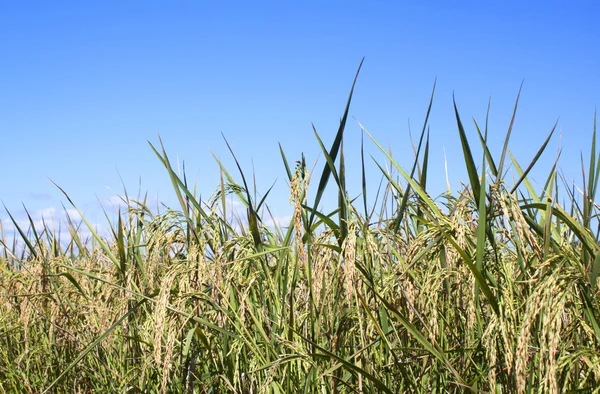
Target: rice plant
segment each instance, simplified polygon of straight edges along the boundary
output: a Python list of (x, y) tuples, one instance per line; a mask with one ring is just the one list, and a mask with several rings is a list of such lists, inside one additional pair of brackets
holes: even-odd
[[(0, 259), (0, 391), (8, 393), (71, 392), (317, 393), (600, 392), (600, 350), (598, 206), (594, 203), (600, 170), (600, 154), (596, 153), (595, 116), (589, 164), (582, 165), (585, 180), (578, 190), (566, 183), (555, 163), (542, 188), (535, 189), (528, 176), (553, 135), (552, 129), (531, 162), (524, 166), (515, 161), (509, 149), (514, 113), (499, 157), (487, 143), (488, 128), (473, 124), (483, 155), (477, 159), (455, 104), (456, 124), (469, 181), (461, 190), (432, 198), (427, 190), (429, 147), (428, 121), (434, 95), (431, 99), (411, 167), (404, 170), (362, 125), (363, 135), (380, 149), (385, 161), (377, 162), (384, 180), (375, 206), (367, 205), (368, 182), (362, 148), (361, 198), (350, 199), (347, 188), (343, 141), (354, 84), (333, 142), (328, 149), (316, 129), (313, 133), (325, 159), (317, 173), (310, 172), (304, 157), (290, 162), (281, 147), (282, 167), (288, 179), (293, 214), (289, 226), (267, 226), (269, 190), (260, 200), (252, 194), (240, 163), (231, 172), (220, 163), (221, 184), (210, 198), (201, 201), (183, 175), (175, 171), (161, 141), (149, 145), (165, 168), (180, 205), (156, 213), (143, 198), (122, 197), (128, 206), (112, 221), (108, 235), (98, 233), (88, 221), (69, 220), (68, 239), (46, 226), (24, 228), (9, 214), (23, 248), (2, 236)], [(338, 206), (330, 213), (320, 208), (327, 187), (338, 192)], [(246, 207), (245, 217), (230, 218), (232, 196)], [(518, 174), (516, 182), (507, 182), (509, 162)], [(92, 233), (90, 239), (81, 236), (83, 229)], [(65, 199), (76, 208), (66, 192)]]

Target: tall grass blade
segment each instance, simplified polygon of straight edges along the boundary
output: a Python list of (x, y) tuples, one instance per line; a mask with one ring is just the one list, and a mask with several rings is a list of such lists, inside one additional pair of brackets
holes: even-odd
[(260, 248), (262, 244), (262, 240), (260, 234), (258, 226), (260, 219), (258, 216), (258, 214), (253, 205), (252, 200), (248, 186), (242, 169), (231, 147), (226, 139), (224, 135), (222, 135), (228, 148), (232, 155), (240, 173), (244, 185), (244, 189), (247, 197), (248, 207), (248, 223), (253, 240), (256, 248)]
[(367, 226), (370, 221), (370, 217), (367, 204), (367, 186), (366, 173), (364, 157), (364, 135), (365, 134), (361, 133), (361, 183), (362, 189), (363, 205), (365, 220)]
[[(360, 63), (353, 82), (344, 113), (341, 120), (340, 125), (333, 143), (329, 152), (329, 155), (333, 161), (335, 161), (340, 147), (344, 132), (354, 89), (364, 60), (364, 57)], [(313, 212), (317, 210), (331, 174), (331, 167), (327, 162), (324, 166), (319, 183), (315, 199), (313, 206), (314, 210)], [(312, 213), (309, 218), (308, 223), (310, 228), (314, 220), (314, 213)]]
[(472, 192), (474, 196), (474, 201), (479, 202), (480, 200), (480, 193), (481, 187), (477, 171), (465, 131), (459, 115), (456, 103), (453, 96), (454, 110), (455, 114), (460, 138), (467, 171), (470, 180), (471, 188)]
[(341, 147), (340, 151), (339, 172), (339, 179), (340, 183), (338, 193), (339, 224), (340, 228), (340, 235), (338, 243), (341, 248), (343, 244), (347, 237), (348, 231), (348, 204), (346, 190), (345, 165), (344, 156), (344, 144), (342, 139)]
[[(418, 182), (417, 182), (405, 172), (391, 156), (374, 138), (367, 130), (363, 128), (364, 131), (386, 156), (392, 165), (397, 169), (432, 212), (433, 216), (439, 220), (443, 220), (444, 216), (433, 200), (431, 198), (420, 186)], [(375, 161), (384, 175), (387, 177), (390, 184), (395, 186), (396, 190), (401, 191), (400, 187), (383, 168), (380, 164)]]
[(73, 202), (66, 192), (62, 188), (52, 181), (51, 181), (62, 193), (69, 202), (77, 212), (81, 218), (81, 220), (85, 223), (95, 240), (96, 240), (112, 263), (122, 272), (125, 272), (125, 268), (122, 264), (118, 257), (114, 255), (114, 254), (109, 246), (96, 231), (90, 222), (85, 218), (83, 214), (80, 210)]
[(546, 139), (532, 160), (529, 165), (518, 180), (511, 189), (510, 194), (514, 193), (521, 183), (526, 178), (528, 174), (534, 166), (541, 155), (544, 151), (552, 136), (555, 130), (558, 123), (558, 119)]
[(29, 239), (29, 238), (19, 225), (10, 212), (3, 203), (3, 206), (15, 228), (18, 232), (27, 247), (34, 258), (37, 258), (37, 253), (34, 246)]
[[(536, 203), (541, 203), (541, 198), (533, 187), (526, 175), (522, 181), (526, 188), (528, 193), (532, 200)], [(520, 165), (509, 150), (508, 154), (511, 159), (512, 163), (518, 174), (521, 178), (523, 176), (524, 172)], [(517, 188), (514, 188), (514, 191), (517, 191)], [(525, 196), (521, 199), (525, 200)], [(513, 192), (509, 194), (513, 194)]]
[[(574, 235), (574, 236), (578, 238), (589, 254), (594, 255), (600, 250), (600, 246), (597, 244), (593, 235), (589, 229), (584, 227), (574, 218), (566, 212), (564, 210), (561, 206), (557, 205), (553, 207), (553, 215), (567, 225)], [(530, 209), (544, 210), (545, 211), (548, 206), (544, 203), (530, 203), (528, 204), (524, 204), (519, 207), (523, 210)]]
[[(486, 204), (486, 156), (485, 151), (482, 158), (481, 177), (481, 181), (478, 204), (478, 215), (479, 213), (477, 232), (476, 261), (475, 268), (476, 266), (477, 271), (481, 273), (484, 278), (485, 274), (483, 265), (484, 257), (486, 250), (486, 235), (488, 231), (487, 213)], [(475, 303), (478, 311), (479, 309), (479, 282), (475, 281)], [(484, 146), (487, 146), (487, 134), (484, 140)], [(481, 318), (477, 320), (481, 323)]]
[(488, 129), (489, 113), (490, 109), (491, 101), (488, 101), (488, 106), (486, 114), (486, 121), (484, 133), (486, 136), (482, 135), (481, 131), (475, 119), (473, 117), (473, 121), (481, 143), (483, 149), (489, 166), (493, 176), (497, 178), (498, 171), (493, 159), (493, 157), (489, 149), (487, 142)]
[(291, 181), (293, 177), (293, 174), (291, 170), (287, 159), (284, 151), (281, 145), (281, 143), (278, 143), (279, 148), (282, 159), (286, 172), (289, 181)]
[[(437, 78), (435, 78), (431, 94), (428, 107), (422, 129), (412, 168), (411, 167), (410, 177), (413, 178), (415, 172), (418, 165), (420, 152), (422, 144), (426, 131), (433, 104), (433, 100), (435, 95), (435, 91), (437, 82)], [(411, 187), (409, 183), (404, 193), (395, 219), (393, 225), (394, 231), (399, 231), (402, 222), (407, 208), (408, 203), (408, 199), (410, 194)], [(361, 124), (361, 128), (363, 128)]]
[(497, 175), (497, 183), (503, 178), (503, 167), (505, 160), (506, 155), (508, 151), (508, 146), (511, 135), (518, 106), (519, 100), (523, 85), (524, 81), (521, 84), (515, 103), (514, 107), (513, 112), (509, 126), (505, 139), (500, 161), (498, 166)]
[[(29, 228), (32, 234), (35, 241), (35, 245), (40, 249), (40, 254), (44, 255), (44, 252), (42, 248), (42, 243), (34, 222), (33, 219), (26, 208), (24, 204), (23, 206), (24, 210), (28, 218), (29, 224)], [(47, 231), (46, 230), (46, 227), (44, 222), (43, 232)]]

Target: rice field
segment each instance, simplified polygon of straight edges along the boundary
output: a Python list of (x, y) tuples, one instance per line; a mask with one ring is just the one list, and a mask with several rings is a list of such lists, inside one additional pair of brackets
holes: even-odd
[[(362, 194), (352, 201), (347, 192), (343, 140), (353, 87), (333, 143), (327, 146), (314, 131), (324, 159), (311, 173), (303, 157), (290, 159), (281, 148), (282, 166), (289, 182), (289, 199), (294, 211), (289, 226), (266, 226), (268, 191), (258, 200), (249, 189), (248, 175), (239, 164), (232, 171), (220, 164), (222, 184), (209, 199), (199, 200), (185, 178), (175, 170), (161, 143), (150, 145), (171, 181), (180, 205), (156, 214), (144, 200), (124, 195), (127, 206), (111, 224), (109, 235), (98, 234), (86, 220), (70, 222), (68, 240), (48, 228), (21, 228), (13, 218), (22, 249), (2, 237), (0, 249), (0, 393), (118, 392), (123, 393), (434, 393), (483, 392), (514, 393), (600, 392), (600, 257), (596, 197), (600, 167), (594, 120), (590, 158), (583, 167), (585, 182), (576, 189), (564, 181), (556, 165), (537, 189), (528, 176), (553, 135), (553, 130), (530, 163), (517, 164), (509, 150), (512, 120), (500, 156), (493, 156), (487, 145), (487, 126), (475, 124), (476, 137), (468, 139), (461, 116), (455, 107), (457, 136), (461, 143), (468, 180), (464, 189), (432, 198), (427, 191), (429, 152), (428, 120), (431, 101), (415, 151), (414, 165), (404, 168), (363, 128), (363, 135), (378, 146), (387, 159), (379, 164), (383, 181), (375, 206), (367, 205), (367, 186), (380, 180), (367, 178), (362, 154)], [(339, 194), (336, 210), (320, 212), (325, 189)], [(231, 196), (247, 207), (244, 217), (228, 221)], [(507, 168), (518, 172), (517, 181), (507, 182)], [(483, 150), (483, 157), (473, 157), (473, 147)], [(93, 234), (88, 239), (81, 236), (83, 228)], [(65, 200), (78, 208), (65, 192)]]

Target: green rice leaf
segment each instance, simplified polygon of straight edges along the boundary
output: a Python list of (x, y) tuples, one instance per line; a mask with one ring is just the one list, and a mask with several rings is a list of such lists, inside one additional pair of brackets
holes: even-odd
[(523, 173), (519, 179), (512, 188), (510, 192), (512, 194), (519, 186), (522, 181), (526, 178), (528, 174), (534, 166), (541, 155), (545, 149), (553, 134), (555, 130), (558, 123), (558, 119), (546, 139), (538, 151), (529, 165)]
[[(354, 80), (348, 99), (344, 113), (340, 122), (339, 128), (331, 148), (328, 154), (332, 161), (336, 160), (338, 152), (340, 148), (345, 128), (353, 93), (364, 59), (364, 57), (360, 63), (357, 71)], [(331, 167), (329, 163), (326, 163), (322, 172), (313, 206), (314, 210), (312, 214), (310, 215), (308, 223), (310, 228), (312, 226), (314, 219), (314, 212), (317, 210), (331, 174)]]
[(514, 106), (513, 112), (509, 126), (505, 139), (500, 161), (498, 166), (497, 179), (498, 183), (503, 177), (503, 167), (506, 155), (508, 151), (508, 146), (514, 123), (518, 106), (518, 104), (523, 85), (522, 81)]
[(477, 170), (475, 165), (468, 140), (457, 109), (456, 102), (453, 97), (454, 109), (458, 127), (459, 134), (463, 151), (464, 158), (467, 171), (470, 181), (471, 187), (474, 197), (474, 201), (479, 202), (480, 200), (480, 192), (481, 188)]

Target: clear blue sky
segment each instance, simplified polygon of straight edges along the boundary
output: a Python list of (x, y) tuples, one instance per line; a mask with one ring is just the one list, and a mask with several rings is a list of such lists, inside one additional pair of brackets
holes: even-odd
[[(0, 173), (0, 198), (19, 220), (23, 220), (23, 202), (36, 219), (53, 211), (60, 218), (64, 199), (48, 178), (65, 189), (81, 209), (101, 223), (97, 199), (104, 202), (123, 192), (119, 173), (131, 194), (137, 194), (140, 177), (143, 191), (173, 207), (176, 203), (167, 175), (146, 142), (158, 143), (159, 132), (172, 159), (180, 158), (206, 198), (218, 185), (218, 168), (211, 155), (212, 150), (234, 174), (236, 169), (220, 134), (224, 132), (248, 176), (255, 170), (260, 193), (278, 180), (269, 203), (280, 217), (288, 213), (286, 178), (276, 142), (281, 142), (291, 162), (304, 152), (310, 165), (317, 159), (319, 151), (310, 125), (313, 121), (327, 146), (332, 142), (360, 58), (366, 57), (350, 112), (384, 145), (390, 144), (399, 162), (408, 168), (412, 158), (408, 135), (409, 121), (415, 135), (421, 128), (433, 82), (438, 81), (431, 122), (431, 193), (443, 192), (445, 182), (443, 153), (446, 148), (453, 189), (466, 177), (452, 107), (453, 91), (468, 133), (476, 145), (471, 116), (483, 124), (488, 100), (491, 96), (490, 142), (498, 156), (519, 86), (525, 82), (510, 148), (525, 166), (559, 117), (559, 130), (540, 165), (540, 174), (548, 170), (560, 143), (564, 150), (561, 166), (567, 175), (580, 182), (579, 154), (588, 155), (595, 108), (600, 102), (598, 5), (593, 2), (487, 2), (445, 1), (415, 2), (371, 1), (175, 1), (108, 1), (96, 2), (0, 1), (0, 125), (3, 169)], [(358, 157), (361, 131), (353, 118), (349, 120), (345, 146), (351, 178), (349, 194), (360, 193)], [(375, 145), (367, 143), (367, 151), (382, 159)], [(373, 185), (380, 181), (370, 162)]]

